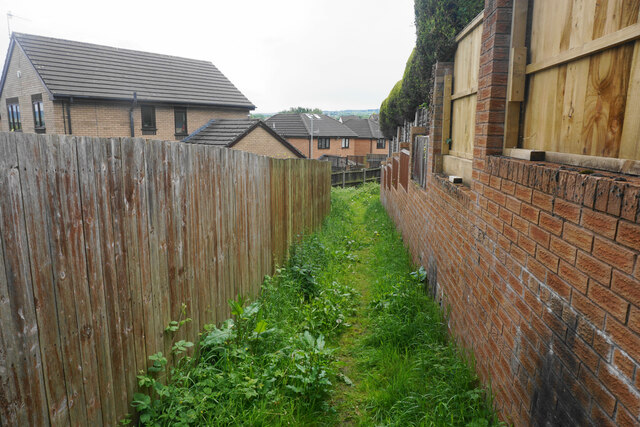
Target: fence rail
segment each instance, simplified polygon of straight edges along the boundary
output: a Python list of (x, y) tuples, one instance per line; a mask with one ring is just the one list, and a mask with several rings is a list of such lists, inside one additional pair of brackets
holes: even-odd
[[(282, 261), (289, 245), (300, 233), (318, 228), (330, 208), (330, 164), (305, 160), (276, 160), (239, 151), (173, 142), (123, 138), (106, 139), (0, 133), (0, 425), (113, 425), (129, 411), (129, 402), (137, 389), (136, 373), (148, 368), (148, 356), (158, 352), (169, 354), (173, 339), (196, 340), (204, 325), (229, 317), (226, 299), (256, 294), (264, 275), (272, 273), (274, 264)], [(192, 321), (174, 336), (163, 331), (170, 321), (179, 319), (183, 302)]]
[(332, 172), (331, 177), (331, 185), (340, 187), (353, 186), (363, 184), (367, 182), (380, 182), (381, 167), (370, 169), (364, 169), (348, 171)]

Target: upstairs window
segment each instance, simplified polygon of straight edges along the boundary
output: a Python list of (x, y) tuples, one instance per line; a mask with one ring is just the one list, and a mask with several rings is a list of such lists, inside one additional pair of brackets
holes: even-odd
[(186, 108), (180, 107), (174, 107), (175, 129), (175, 136), (188, 136), (187, 123), (187, 112)]
[(43, 103), (41, 94), (32, 96), (32, 106), (34, 121), (34, 128), (36, 133), (45, 133), (46, 129), (45, 127)]
[(378, 139), (377, 142), (377, 148), (380, 149), (384, 149), (386, 145), (386, 140), (384, 139)]
[(319, 137), (318, 140), (318, 149), (329, 149), (330, 147), (330, 138), (326, 137)]
[(12, 98), (7, 100), (8, 118), (9, 127), (10, 131), (22, 132), (20, 109), (18, 99), (19, 98)]
[(349, 148), (350, 140), (349, 138), (342, 138), (342, 148)]
[(155, 135), (157, 130), (156, 123), (155, 106), (143, 105), (142, 104), (141, 109), (142, 135)]

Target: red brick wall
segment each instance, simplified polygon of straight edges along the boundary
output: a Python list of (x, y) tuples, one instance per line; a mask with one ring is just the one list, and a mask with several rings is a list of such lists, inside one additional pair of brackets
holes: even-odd
[(431, 286), (436, 286), (444, 304), (451, 307), (449, 327), (464, 347), (474, 351), (479, 374), (485, 382), (491, 382), (502, 417), (519, 425), (533, 424), (574, 425), (621, 423), (628, 417), (637, 420), (640, 413), (640, 372), (636, 372), (640, 358), (640, 263), (638, 259), (640, 244), (640, 179), (621, 183), (614, 178), (585, 175), (545, 163), (536, 163), (488, 156), (487, 169), (471, 189), (451, 184), (439, 175), (429, 175), (426, 190), (411, 182), (407, 191), (401, 186), (381, 189), (383, 203), (399, 228), (416, 262), (428, 269)]
[(640, 418), (640, 213), (640, 178), (609, 173), (583, 174), (579, 170), (543, 162), (531, 162), (500, 157), (502, 153), (512, 0), (486, 0), (481, 54), (472, 183), (470, 188), (451, 184), (441, 173), (441, 85), (450, 64), (437, 64), (435, 73), (425, 189), (410, 181), (407, 189), (396, 183), (403, 174), (399, 154), (385, 165), (383, 182), (392, 184), (381, 187), (381, 200), (401, 232), (415, 262), (425, 266), (434, 295), (450, 309), (448, 326), (461, 345), (474, 352), (480, 377), (492, 387), (500, 417), (517, 425), (638, 425)]

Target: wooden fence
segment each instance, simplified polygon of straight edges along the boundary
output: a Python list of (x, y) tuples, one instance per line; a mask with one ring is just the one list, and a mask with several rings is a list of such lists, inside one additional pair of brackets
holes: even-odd
[(332, 186), (341, 187), (354, 186), (366, 183), (367, 182), (380, 182), (380, 167), (376, 168), (345, 171), (332, 172), (331, 181)]
[(528, 11), (532, 28), (528, 45), (529, 60), (526, 69), (528, 87), (521, 147), (546, 151), (640, 160), (640, 146), (637, 142), (640, 135), (640, 49), (639, 1), (611, 0), (603, 2), (596, 0), (568, 0), (561, 2), (535, 1)]
[[(239, 294), (256, 295), (264, 275), (271, 273), (297, 235), (318, 228), (330, 208), (330, 164), (305, 160), (275, 160), (239, 151), (173, 142), (147, 141), (140, 139), (101, 139), (0, 133), (0, 425), (113, 425), (130, 410), (129, 403), (137, 387), (136, 373), (148, 368), (148, 356), (160, 351), (169, 355), (172, 339), (196, 340), (204, 325), (228, 318), (227, 300)], [(174, 337), (163, 331), (170, 321), (179, 319), (183, 302), (192, 321)]]
[(475, 118), (476, 112), (482, 34), (483, 30), (483, 13), (481, 13), (465, 27), (455, 39), (457, 44), (453, 69), (453, 74), (447, 73), (444, 78), (442, 140), (443, 170), (446, 174), (460, 176), (468, 185), (471, 179), (473, 148), (476, 126)]

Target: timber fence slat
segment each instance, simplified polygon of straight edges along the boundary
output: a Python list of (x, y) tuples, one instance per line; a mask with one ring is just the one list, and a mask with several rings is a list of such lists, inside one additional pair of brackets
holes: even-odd
[(27, 243), (26, 227), (22, 213), (21, 185), (15, 138), (4, 135), (0, 141), (0, 229), (4, 265), (0, 282), (0, 312), (4, 345), (0, 359), (0, 401), (4, 407), (0, 409), (0, 415), (8, 418), (6, 423), (13, 422), (17, 424), (39, 424), (48, 422), (48, 414), (43, 372), (40, 357), (37, 327)]
[[(319, 227), (330, 208), (331, 165), (319, 161), (271, 159), (239, 151), (174, 142), (124, 138), (102, 138), (0, 133), (0, 364), (0, 425), (114, 425), (130, 411), (130, 401), (138, 390), (136, 374), (149, 366), (148, 356), (161, 351), (168, 356), (176, 339), (195, 341), (205, 324), (223, 321), (231, 314), (227, 301), (240, 295), (251, 298), (257, 296), (263, 277), (285, 261), (289, 246), (302, 235)], [(170, 321), (180, 319), (183, 302), (192, 321), (175, 333), (163, 331)]]
[(77, 160), (79, 177), (82, 214), (82, 221), (84, 228), (85, 250), (88, 282), (90, 294), (90, 303), (92, 310), (93, 334), (95, 338), (97, 359), (101, 362), (97, 365), (100, 397), (104, 425), (113, 425), (118, 421), (115, 417), (115, 408), (109, 338), (107, 329), (105, 295), (103, 287), (104, 279), (102, 264), (102, 249), (100, 241), (99, 216), (97, 199), (98, 191), (96, 184), (93, 157), (93, 141), (87, 138), (79, 138), (77, 146)]
[(42, 155), (40, 151), (40, 143), (44, 137), (36, 139), (25, 139), (16, 145), (21, 169), (24, 171), (22, 181), (22, 196), (25, 209), (26, 232), (28, 236), (41, 236), (41, 239), (28, 239), (29, 251), (31, 259), (31, 272), (34, 289), (34, 301), (48, 301), (53, 303), (47, 304), (36, 304), (36, 312), (38, 324), (54, 325), (50, 328), (39, 330), (40, 343), (46, 392), (49, 408), (49, 419), (52, 425), (65, 425), (70, 423), (66, 391), (63, 382), (59, 381), (59, 377), (64, 377), (64, 373), (56, 307), (55, 302), (54, 281), (50, 249), (50, 235), (45, 213), (48, 209), (47, 204), (45, 175), (40, 172), (36, 165), (42, 165)]

